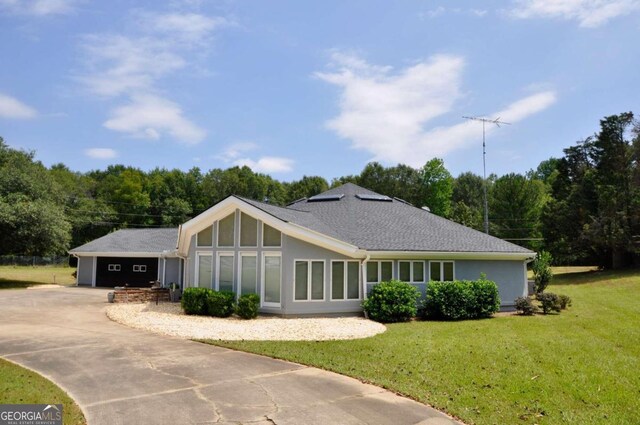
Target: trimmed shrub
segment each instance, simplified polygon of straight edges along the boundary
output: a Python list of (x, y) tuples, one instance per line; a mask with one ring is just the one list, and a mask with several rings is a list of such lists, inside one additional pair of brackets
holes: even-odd
[(527, 296), (528, 297), (520, 297), (516, 298), (515, 303), (515, 307), (517, 312), (522, 315), (533, 315), (538, 312), (538, 308), (532, 301), (531, 297)]
[(426, 318), (455, 320), (488, 317), (500, 309), (500, 301), (497, 284), (482, 277), (475, 281), (430, 281), (427, 286), (424, 313)]
[(572, 305), (572, 300), (569, 296), (565, 295), (561, 295), (557, 296), (559, 297), (560, 308), (563, 310)]
[(556, 294), (552, 293), (543, 293), (536, 296), (537, 300), (540, 301), (542, 309), (544, 314), (548, 314), (553, 311), (560, 312), (561, 308), (560, 298)]
[(212, 290), (208, 288), (191, 287), (185, 289), (182, 294), (181, 305), (186, 315), (207, 315), (207, 299)]
[(256, 294), (244, 294), (238, 298), (236, 309), (236, 314), (244, 319), (255, 319), (258, 315), (258, 311), (260, 304), (260, 297)]
[(206, 311), (211, 316), (224, 318), (232, 315), (235, 309), (236, 297), (235, 293), (230, 291), (211, 291), (206, 298)]
[(536, 257), (532, 264), (532, 269), (534, 276), (534, 290), (536, 294), (542, 294), (549, 284), (553, 276), (552, 270), (551, 269), (552, 257), (550, 253), (546, 251), (541, 251)]
[(392, 280), (374, 285), (367, 298), (363, 301), (362, 306), (365, 312), (370, 319), (380, 322), (386, 323), (401, 322), (409, 320), (417, 314), (417, 301), (420, 295), (419, 291), (413, 286), (407, 283), (396, 280)]

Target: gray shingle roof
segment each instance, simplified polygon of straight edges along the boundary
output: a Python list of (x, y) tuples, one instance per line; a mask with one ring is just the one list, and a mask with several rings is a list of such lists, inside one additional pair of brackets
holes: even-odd
[(305, 200), (300, 200), (284, 208), (245, 199), (244, 200), (276, 217), (325, 234), (356, 246), (361, 249), (379, 251), (471, 252), (532, 253), (530, 250), (461, 225), (395, 199), (390, 202), (366, 200), (359, 199), (356, 195), (361, 194), (378, 195), (372, 191), (349, 183), (325, 192), (321, 195), (345, 195), (338, 201), (312, 202)]
[(124, 229), (113, 232), (69, 251), (72, 254), (99, 252), (120, 253), (140, 252), (151, 253), (161, 253), (168, 250), (171, 251), (175, 250), (178, 236), (178, 228), (146, 228), (144, 229)]

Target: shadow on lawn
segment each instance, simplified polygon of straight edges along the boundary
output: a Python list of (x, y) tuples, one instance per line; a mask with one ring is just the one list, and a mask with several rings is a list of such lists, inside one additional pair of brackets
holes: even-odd
[(554, 276), (551, 282), (551, 286), (576, 285), (587, 284), (597, 282), (603, 283), (608, 280), (612, 279), (616, 279), (633, 276), (638, 273), (638, 269), (621, 269), (619, 270), (596, 270), (574, 273), (559, 274)]
[(8, 279), (0, 278), (0, 289), (23, 289), (28, 287), (48, 284), (43, 282), (23, 281), (19, 281)]

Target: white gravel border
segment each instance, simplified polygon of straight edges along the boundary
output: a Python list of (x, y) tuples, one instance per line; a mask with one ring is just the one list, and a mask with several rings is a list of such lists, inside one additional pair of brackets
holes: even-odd
[(365, 338), (384, 332), (387, 328), (379, 323), (358, 317), (322, 318), (284, 318), (261, 316), (253, 320), (244, 320), (237, 318), (219, 318), (185, 315), (178, 303), (147, 304), (117, 303), (106, 307), (106, 314), (113, 321), (135, 328), (167, 335), (191, 339), (239, 340), (343, 340)]

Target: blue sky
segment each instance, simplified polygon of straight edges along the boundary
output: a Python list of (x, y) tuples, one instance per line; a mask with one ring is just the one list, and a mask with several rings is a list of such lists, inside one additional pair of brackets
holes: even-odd
[(489, 173), (525, 172), (550, 156), (561, 156), (563, 148), (594, 133), (602, 116), (633, 110), (640, 114), (640, 0), (388, 1), (180, 1), (0, 0), (0, 48), (4, 59), (0, 68), (0, 134), (10, 146), (33, 150), (46, 166), (62, 161), (74, 170), (85, 171), (120, 162), (147, 170), (155, 167), (207, 169), (242, 164), (285, 181), (306, 175), (333, 177), (357, 173), (372, 159), (390, 166), (399, 162), (418, 167), (434, 157), (441, 157), (454, 176), (468, 170), (481, 173), (481, 124), (462, 120), (463, 115), (499, 117), (513, 125), (487, 129)]

